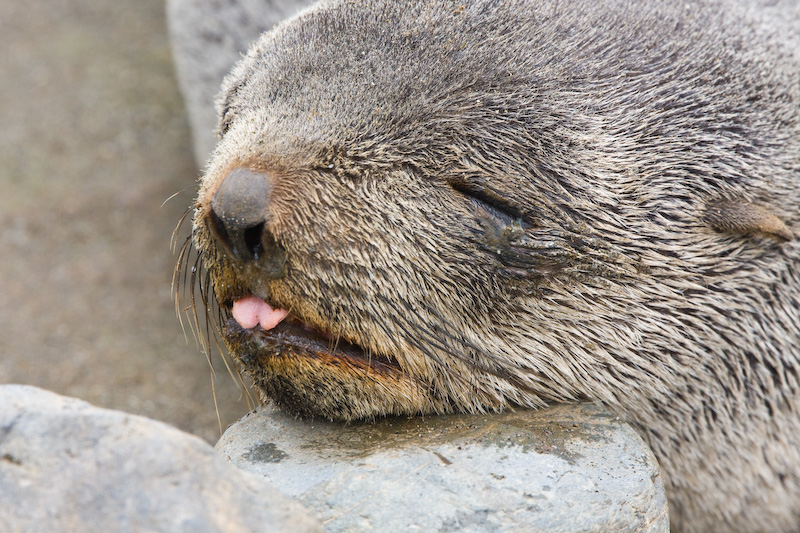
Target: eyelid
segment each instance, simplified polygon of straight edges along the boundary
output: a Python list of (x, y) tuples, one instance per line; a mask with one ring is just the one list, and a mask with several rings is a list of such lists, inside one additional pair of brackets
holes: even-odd
[(466, 196), (470, 203), (504, 225), (518, 224), (524, 229), (535, 226), (531, 218), (503, 198), (489, 191), (480, 189), (465, 183), (451, 183), (451, 187), (456, 191)]

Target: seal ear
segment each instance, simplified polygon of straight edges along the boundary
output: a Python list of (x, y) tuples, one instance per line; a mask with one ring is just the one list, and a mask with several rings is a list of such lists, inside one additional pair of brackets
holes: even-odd
[(776, 216), (764, 207), (744, 200), (720, 200), (707, 206), (704, 219), (713, 229), (723, 232), (739, 234), (759, 234), (774, 238), (778, 240), (789, 241), (794, 238), (792, 233), (781, 219)]

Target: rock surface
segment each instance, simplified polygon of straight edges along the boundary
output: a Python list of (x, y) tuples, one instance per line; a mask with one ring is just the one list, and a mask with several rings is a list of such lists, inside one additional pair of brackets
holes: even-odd
[(159, 422), (121, 412), (97, 408), (87, 403), (29, 386), (4, 385), (0, 389), (0, 532), (50, 531), (113, 532), (177, 532), (322, 531), (321, 526), (298, 504), (282, 496), (265, 482), (230, 465), (202, 440)]
[(189, 114), (198, 166), (202, 168), (207, 161), (217, 141), (216, 132), (217, 116), (214, 102), (224, 77), (260, 34), (270, 29), (279, 22), (296, 14), (316, 0), (239, 0), (235, 2), (209, 2), (205, 0), (168, 0), (167, 11), (170, 34), (179, 81)]
[(288, 496), (297, 498), (324, 523), (328, 532), (363, 531), (614, 531), (665, 532), (669, 530), (666, 499), (656, 460), (639, 436), (628, 426), (594, 404), (554, 407), (539, 412), (523, 411), (498, 415), (460, 415), (411, 419), (395, 418), (347, 425), (315, 421), (300, 421), (265, 406), (229, 428), (217, 445), (217, 450), (243, 469), (262, 475)]
[[(194, 201), (197, 174), (183, 102), (180, 96), (166, 32), (164, 0), (0, 1), (0, 95), (0, 279), (4, 280), (0, 305), (0, 382), (33, 385), (102, 406), (158, 419), (215, 443), (226, 427), (252, 409), (214, 348), (209, 352), (215, 375), (194, 340), (185, 319), (186, 337), (178, 322), (170, 284), (176, 257), (170, 250), (170, 239), (180, 217)], [(175, 237), (179, 247), (192, 230), (186, 222)]]

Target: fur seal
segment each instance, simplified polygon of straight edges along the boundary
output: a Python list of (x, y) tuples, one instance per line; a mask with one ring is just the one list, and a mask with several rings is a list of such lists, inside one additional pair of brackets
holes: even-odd
[(651, 445), (664, 471), (674, 529), (686, 531), (800, 531), (800, 241), (794, 237), (800, 226), (800, 4), (794, 0), (703, 0), (691, 3), (662, 1), (331, 0), (315, 6), (261, 37), (225, 80), (218, 102), (220, 141), (206, 169), (194, 210), (193, 239), (220, 310), (220, 327), (230, 353), (239, 360), (263, 394), (294, 414), (345, 420), (400, 414), (498, 411), (515, 406), (536, 408), (552, 402), (600, 401), (629, 421)]

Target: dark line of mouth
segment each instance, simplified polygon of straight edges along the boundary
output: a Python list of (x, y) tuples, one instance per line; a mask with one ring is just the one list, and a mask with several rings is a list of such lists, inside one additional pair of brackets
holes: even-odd
[(259, 326), (248, 329), (243, 328), (235, 319), (230, 318), (225, 325), (224, 335), (229, 344), (239, 348), (235, 350), (246, 366), (256, 364), (259, 357), (308, 357), (318, 359), (333, 359), (359, 367), (369, 367), (376, 370), (398, 370), (399, 366), (394, 358), (368, 353), (360, 347), (343, 339), (335, 339), (324, 333), (318, 331), (290, 316), (272, 329), (266, 330)]

